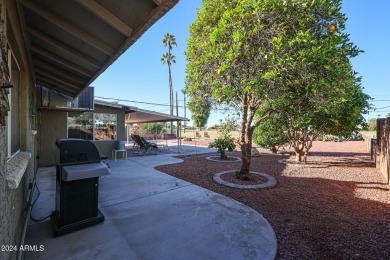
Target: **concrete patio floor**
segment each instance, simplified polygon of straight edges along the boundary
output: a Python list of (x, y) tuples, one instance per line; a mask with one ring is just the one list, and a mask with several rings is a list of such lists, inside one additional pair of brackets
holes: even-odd
[[(159, 147), (157, 154), (161, 154), (173, 156), (182, 155), (193, 155), (209, 153), (213, 153), (217, 152), (217, 149), (213, 148), (209, 148), (205, 146), (200, 145), (203, 139), (201, 141), (197, 140), (193, 140), (191, 145), (189, 144), (182, 144), (178, 145), (178, 143), (177, 139), (173, 139), (175, 140), (168, 140), (157, 143), (159, 145), (163, 144), (164, 146), (163, 147)], [(138, 149), (132, 149), (132, 144), (126, 144), (126, 146), (128, 150), (128, 157), (132, 157), (137, 156)], [(148, 155), (151, 152), (147, 152)], [(153, 140), (150, 142), (154, 142)]]
[[(107, 160), (111, 168), (111, 175), (100, 178), (99, 197), (99, 208), (105, 216), (105, 222), (58, 237), (54, 237), (50, 219), (40, 223), (31, 221), (27, 231), (26, 245), (43, 245), (45, 250), (38, 252), (27, 252), (24, 259), (182, 259), (275, 259), (277, 245), (275, 234), (272, 228), (262, 215), (250, 208), (236, 201), (153, 169), (156, 165), (179, 163), (182, 160), (165, 155), (150, 155), (117, 160)], [(39, 168), (37, 182), (41, 194), (31, 213), (36, 219), (49, 214), (55, 209), (55, 167)], [(210, 152), (210, 149), (203, 148), (196, 153)]]

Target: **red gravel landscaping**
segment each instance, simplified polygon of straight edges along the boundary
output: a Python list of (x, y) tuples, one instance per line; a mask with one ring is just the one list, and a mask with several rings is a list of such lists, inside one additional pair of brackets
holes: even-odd
[[(307, 167), (302, 167), (298, 165), (287, 165), (276, 162), (288, 156), (267, 156), (253, 157), (251, 171), (265, 173), (274, 177), (278, 183), (273, 189), (242, 190), (226, 187), (214, 182), (212, 178), (213, 174), (224, 171), (239, 169), (241, 162), (227, 163), (209, 161), (205, 159), (206, 155), (200, 156), (185, 157), (182, 163), (157, 167), (158, 170), (232, 198), (251, 207), (260, 213), (269, 221), (276, 233), (278, 244), (277, 259), (390, 259), (390, 187), (384, 180), (381, 174), (370, 159), (363, 142), (357, 141), (347, 142), (315, 142), (308, 158), (311, 161), (326, 163), (330, 166), (325, 168)], [(240, 156), (240, 153), (233, 153), (232, 156)]]

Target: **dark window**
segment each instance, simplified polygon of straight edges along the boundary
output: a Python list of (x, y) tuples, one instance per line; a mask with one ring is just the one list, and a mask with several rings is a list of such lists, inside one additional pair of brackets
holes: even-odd
[(82, 113), (76, 112), (68, 112), (68, 138), (78, 138), (86, 140), (116, 140), (117, 136), (117, 114), (98, 113), (94, 113), (86, 112)]
[(68, 138), (78, 138), (86, 140), (93, 140), (93, 113), (87, 112), (83, 113), (68, 113)]
[(116, 114), (96, 113), (95, 112), (94, 117), (95, 135), (94, 133), (95, 140), (116, 140), (117, 138), (117, 116)]

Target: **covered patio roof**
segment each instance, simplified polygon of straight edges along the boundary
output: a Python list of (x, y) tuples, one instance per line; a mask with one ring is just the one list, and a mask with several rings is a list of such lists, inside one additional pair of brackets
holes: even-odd
[(58, 91), (74, 98), (78, 96), (93, 81), (103, 72), (147, 30), (180, 0), (79, 0), (71, 1), (63, 0), (59, 1), (43, 0), (16, 0), (17, 8), (22, 21), (22, 27), (29, 57), (32, 64), (32, 73), (35, 83)]
[(151, 123), (149, 122), (161, 122), (180, 121), (189, 121), (189, 119), (182, 117), (171, 115), (161, 113), (153, 111), (141, 109), (138, 108), (136, 112), (131, 112), (133, 113), (126, 114), (125, 121), (126, 124)]
[(152, 122), (160, 122), (181, 121), (190, 121), (187, 118), (178, 116), (170, 115), (153, 111), (142, 109), (113, 102), (109, 102), (97, 99), (94, 99), (94, 103), (97, 105), (110, 107), (122, 109), (125, 111), (125, 123), (128, 124), (149, 123)]
[(122, 109), (124, 110), (126, 114), (131, 113), (133, 113), (137, 111), (139, 109), (136, 107), (128, 106), (116, 103), (108, 102), (100, 100), (95, 99), (94, 102), (95, 105), (97, 105), (116, 108)]

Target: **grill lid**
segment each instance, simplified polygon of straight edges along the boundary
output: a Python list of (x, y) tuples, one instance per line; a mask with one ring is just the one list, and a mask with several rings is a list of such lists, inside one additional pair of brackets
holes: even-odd
[(100, 155), (96, 147), (92, 142), (81, 139), (67, 138), (61, 138), (56, 140), (56, 144), (59, 154), (57, 157), (57, 163), (62, 164), (70, 164), (91, 163), (96, 163), (100, 162)]

